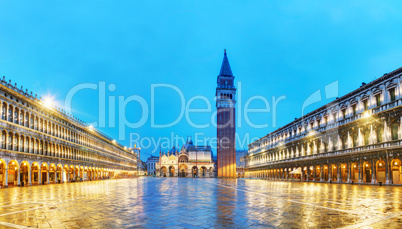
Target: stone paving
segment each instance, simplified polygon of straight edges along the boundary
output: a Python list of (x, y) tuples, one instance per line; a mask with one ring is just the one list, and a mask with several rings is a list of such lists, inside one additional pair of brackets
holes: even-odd
[(342, 228), (402, 228), (402, 187), (312, 183), (281, 182), (258, 180), (234, 180), (178, 178), (150, 178), (110, 180), (16, 188), (0, 189), (0, 228), (25, 228), (29, 227), (50, 228)]

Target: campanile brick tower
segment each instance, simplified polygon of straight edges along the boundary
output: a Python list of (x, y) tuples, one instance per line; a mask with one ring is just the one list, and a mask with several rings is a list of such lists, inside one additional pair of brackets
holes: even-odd
[(216, 98), (217, 116), (217, 149), (218, 171), (218, 177), (223, 178), (236, 178), (236, 163), (235, 124), (235, 102), (236, 89), (234, 86), (234, 80), (225, 49), (224, 56), (220, 72), (217, 78)]

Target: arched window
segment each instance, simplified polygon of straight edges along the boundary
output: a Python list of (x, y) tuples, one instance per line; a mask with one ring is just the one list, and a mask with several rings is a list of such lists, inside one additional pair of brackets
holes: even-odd
[(30, 153), (34, 153), (35, 152), (34, 145), (34, 140), (35, 139), (31, 138), (30, 143)]
[(14, 115), (14, 123), (18, 124), (19, 122), (19, 112), (18, 108), (15, 108)]
[(34, 122), (34, 129), (37, 130), (38, 130), (39, 121), (38, 117), (35, 117)]
[(12, 105), (9, 105), (8, 117), (8, 121), (12, 122), (13, 120), (13, 109)]
[(8, 136), (8, 150), (14, 150), (12, 149), (13, 141), (13, 133), (10, 132)]
[(30, 113), (26, 112), (25, 117), (25, 127), (29, 127), (29, 114)]
[(1, 147), (2, 149), (6, 149), (6, 135), (7, 135), (5, 131), (2, 131), (1, 143)]
[(44, 147), (44, 155), (48, 155), (48, 144), (45, 140)]
[(35, 142), (35, 153), (38, 154), (39, 154), (39, 149), (38, 151), (39, 147), (39, 143), (37, 139)]
[(31, 129), (34, 129), (34, 117), (35, 116), (31, 115), (29, 123)]
[(3, 103), (2, 108), (2, 119), (5, 120), (6, 120), (6, 117), (7, 107), (6, 103)]
[(24, 152), (24, 136), (21, 136), (20, 138), (19, 147), (19, 151)]
[(19, 138), (18, 134), (15, 134), (14, 139), (13, 146), (13, 150), (18, 151), (18, 142)]
[(20, 117), (19, 120), (20, 118), (19, 123), (20, 125), (24, 125), (24, 111), (21, 110), (20, 113)]
[(29, 137), (26, 137), (25, 142), (25, 152), (29, 152)]
[(40, 119), (39, 124), (39, 131), (43, 132), (43, 119)]
[(39, 154), (44, 155), (43, 148), (43, 143), (42, 139), (39, 143)]

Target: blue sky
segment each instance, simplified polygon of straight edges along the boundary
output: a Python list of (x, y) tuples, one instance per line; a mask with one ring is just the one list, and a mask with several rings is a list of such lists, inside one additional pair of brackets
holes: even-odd
[[(151, 84), (170, 84), (179, 88), (188, 102), (193, 96), (206, 96), (212, 105), (212, 112), (189, 115), (192, 121), (199, 124), (208, 124), (215, 109), (214, 97), (217, 77), (223, 56), (223, 49), (227, 49), (230, 63), (237, 82), (241, 82), (243, 108), (248, 98), (261, 95), (270, 102), (271, 112), (250, 114), (250, 121), (257, 124), (269, 124), (264, 128), (254, 128), (242, 121), (242, 126), (237, 128), (238, 136), (260, 137), (300, 116), (303, 103), (311, 94), (338, 80), (339, 96), (358, 88), (362, 82), (368, 82), (402, 66), (402, 18), (400, 1), (191, 1), (71, 1), (60, 3), (52, 1), (29, 1), (23, 2), (1, 1), (0, 9), (0, 74), (41, 96), (52, 95), (61, 106), (68, 92), (81, 83), (116, 85), (113, 92), (107, 90), (106, 96), (114, 98), (118, 105), (118, 96), (141, 96), (150, 108)], [(185, 137), (199, 133), (207, 137), (216, 137), (216, 129), (212, 126), (201, 129), (192, 127), (184, 117), (177, 125), (167, 128), (152, 128), (149, 115), (146, 123), (138, 128), (125, 128), (125, 139), (120, 142), (129, 146), (129, 133), (137, 133), (142, 137), (150, 137), (154, 139), (176, 135)], [(172, 122), (180, 113), (181, 105), (178, 95), (172, 89), (158, 89), (155, 95), (155, 122), (160, 124)], [(98, 90), (85, 89), (74, 95), (72, 106), (73, 114), (88, 122), (98, 121)], [(140, 103), (132, 102), (127, 105), (125, 115), (130, 122), (138, 122), (142, 114)], [(287, 96), (278, 103), (276, 128), (272, 120), (272, 97)], [(119, 139), (119, 128), (107, 126), (100, 129), (115, 139)], [(250, 108), (264, 108), (264, 103), (259, 99), (250, 103)], [(308, 106), (309, 111), (333, 100), (324, 98), (321, 102)], [(205, 108), (206, 104), (200, 100), (192, 103), (191, 108)], [(143, 150), (143, 161), (152, 152), (152, 148)], [(238, 148), (246, 147), (238, 142)]]

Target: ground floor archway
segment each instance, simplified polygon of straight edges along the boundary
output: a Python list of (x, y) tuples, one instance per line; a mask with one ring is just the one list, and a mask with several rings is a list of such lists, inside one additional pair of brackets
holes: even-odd
[(198, 177), (198, 169), (195, 165), (192, 169), (192, 176), (194, 177)]

